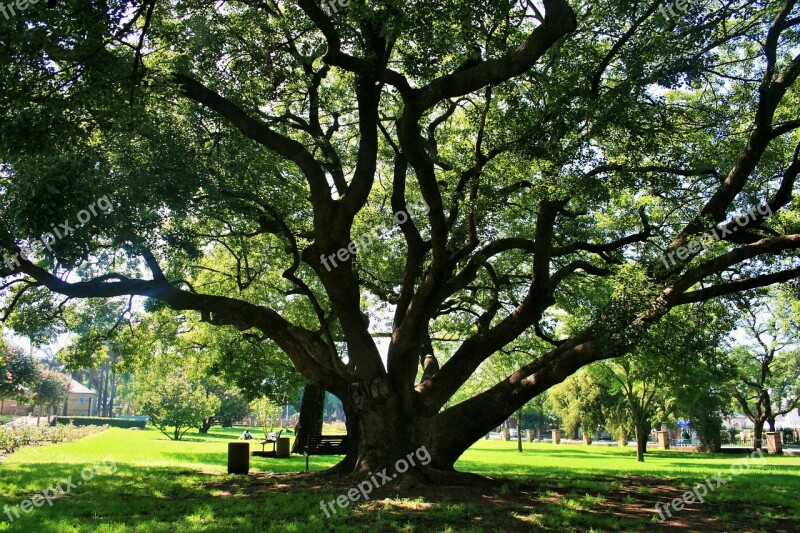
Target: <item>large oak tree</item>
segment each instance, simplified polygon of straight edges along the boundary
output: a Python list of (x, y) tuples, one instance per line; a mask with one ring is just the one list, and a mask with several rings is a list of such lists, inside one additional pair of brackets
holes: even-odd
[[(2, 248), (11, 260), (0, 272), (6, 297), (3, 317), (22, 326), (55, 314), (71, 299), (142, 296), (178, 310), (195, 310), (212, 325), (234, 327), (280, 348), (304, 377), (340, 397), (345, 407), (352, 449), (340, 467), (349, 472), (379, 468), (424, 444), (434, 459), (418, 475), (445, 481), (463, 450), (531, 399), (593, 361), (626, 354), (651, 324), (673, 309), (796, 278), (800, 272), (795, 182), (800, 166), (798, 95), (800, 13), (794, 1), (690, 2), (684, 11), (661, 9), (664, 2), (491, 0), (480, 3), (443, 0), (353, 1), (328, 14), (312, 0), (179, 1), (63, 0), (0, 21), (0, 132)], [(474, 372), (496, 353), (516, 350), (531, 357), (511, 374), (460, 402), (449, 402)], [(76, 216), (102, 195), (110, 195), (115, 209), (75, 227)], [(49, 247), (30, 253), (31, 240), (61, 227)], [(389, 335), (385, 364), (375, 341), (378, 333)], [(739, 219), (762, 203), (761, 215)]]

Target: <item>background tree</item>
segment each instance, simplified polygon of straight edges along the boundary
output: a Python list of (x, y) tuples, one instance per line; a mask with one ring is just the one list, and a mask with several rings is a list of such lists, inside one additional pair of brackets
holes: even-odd
[(251, 410), (255, 413), (257, 418), (260, 420), (265, 440), (269, 433), (273, 431), (281, 415), (282, 409), (282, 405), (268, 398), (259, 398), (251, 403)]
[[(115, 302), (94, 302), (90, 305), (80, 305), (59, 317), (62, 330), (71, 334), (71, 343), (59, 352), (59, 357), (78, 379), (83, 379), (98, 390), (98, 405), (107, 407), (99, 412), (110, 415), (117, 393), (117, 383), (129, 381), (132, 373), (147, 370), (155, 357), (168, 354), (194, 376), (201, 380), (209, 398), (216, 397), (220, 402), (220, 410), (204, 420), (199, 427), (203, 434), (214, 424), (231, 422), (245, 417), (249, 400), (262, 395), (285, 396), (298, 390), (302, 380), (274, 349), (253, 336), (242, 337), (219, 329), (213, 330), (192, 317), (176, 313), (157, 305), (149, 305), (150, 315), (132, 312), (130, 303), (118, 306)], [(127, 395), (129, 400), (136, 400), (133, 396)]]
[(730, 391), (737, 404), (754, 425), (754, 449), (761, 448), (763, 430), (765, 422), (774, 433), (776, 417), (790, 412), (800, 406), (800, 351), (797, 347), (798, 343), (797, 314), (784, 292), (776, 295), (771, 301), (752, 302), (741, 302), (739, 307), (742, 312), (742, 329), (746, 337), (742, 339), (743, 343), (733, 348), (731, 356), (735, 363), (736, 375), (732, 381)]
[(697, 432), (701, 450), (711, 452), (719, 452), (722, 446), (723, 416), (730, 414), (731, 397), (724, 389), (713, 386), (706, 390), (702, 390), (699, 395), (695, 397), (693, 404), (683, 411), (688, 416), (692, 428)]
[(220, 407), (218, 413), (219, 424), (223, 427), (232, 427), (234, 423), (238, 422), (250, 414), (249, 407), (249, 403), (246, 397), (237, 389), (226, 389), (220, 397)]
[(206, 434), (213, 424), (218, 424), (224, 427), (231, 427), (234, 423), (239, 421), (249, 414), (249, 401), (239, 389), (228, 387), (218, 379), (206, 377), (200, 379), (208, 399), (215, 398), (218, 400), (218, 409), (210, 416), (203, 420), (199, 428), (200, 434)]
[[(201, 318), (209, 324), (256, 337), (289, 360), (305, 380), (332, 392), (343, 402), (352, 446), (340, 467), (346, 473), (375, 471), (425, 444), (433, 460), (411, 474), (429, 482), (459, 479), (452, 467), (465, 449), (532, 399), (593, 361), (625, 355), (669, 310), (799, 277), (796, 178), (800, 171), (797, 2), (692, 3), (674, 17), (665, 18), (657, 6), (618, 0), (468, 3), (427, 0), (357, 3), (328, 17), (314, 0), (225, 3), (225, 9), (196, 0), (141, 3), (114, 0), (92, 4), (64, 2), (0, 22), (0, 180), (3, 317), (14, 328), (47, 324), (75, 299), (140, 297)], [(451, 400), (483, 363), (505, 350), (533, 346), (530, 357), (491, 386), (457, 403)], [(91, 215), (89, 206), (112, 192), (114, 208)], [(42, 234), (57, 229), (59, 235), (29, 249)], [(374, 335), (388, 332), (385, 358)], [(455, 342), (443, 352), (435, 340), (448, 336)]]
[(548, 398), (566, 433), (576, 437), (579, 430), (583, 433), (585, 443), (591, 443), (591, 439), (597, 436), (598, 427), (602, 426), (606, 418), (606, 410), (608, 406), (614, 403), (614, 398), (608, 394), (608, 382), (604, 382), (600, 376), (584, 368), (562, 383), (551, 388), (548, 394)]
[(162, 363), (154, 365), (151, 370), (138, 376), (137, 387), (138, 401), (142, 414), (148, 417), (150, 423), (172, 440), (181, 440), (186, 432), (192, 428), (198, 428), (204, 420), (212, 415), (219, 409), (220, 401), (216, 396), (208, 396), (199, 380), (190, 376), (186, 370)]
[(37, 364), (31, 356), (27, 355), (21, 350), (8, 344), (0, 337), (0, 413), (3, 413), (3, 405), (6, 399), (14, 399), (20, 397), (27, 390), (33, 387), (40, 376)]
[(67, 400), (71, 381), (70, 377), (62, 373), (51, 370), (46, 370), (40, 367), (38, 378), (31, 390), (31, 394), (34, 404), (39, 407), (39, 411), (37, 419), (37, 425), (44, 409), (47, 408), (47, 416), (49, 422), (51, 413), (55, 413), (59, 404)]
[[(132, 301), (92, 300), (81, 302), (77, 305), (69, 306), (53, 316), (53, 321), (47, 325), (47, 331), (57, 331), (66, 335), (61, 339), (68, 344), (60, 349), (56, 355), (59, 365), (76, 380), (97, 392), (97, 416), (113, 417), (119, 383), (120, 379), (129, 381), (130, 375), (122, 376), (125, 366), (123, 359), (129, 356), (130, 347), (128, 345), (130, 334), (124, 327), (132, 325)], [(26, 329), (26, 333), (37, 338), (41, 332), (35, 325)]]
[(634, 436), (637, 444), (637, 461), (643, 461), (647, 443), (655, 414), (655, 396), (657, 392), (657, 387), (655, 381), (643, 379), (631, 358), (627, 357), (602, 364), (597, 367), (598, 371), (603, 372), (609, 381), (610, 389), (610, 396), (619, 400), (610, 404), (607, 411), (605, 425), (616, 430), (620, 437)]
[(550, 406), (547, 401), (547, 394), (538, 396), (522, 408), (522, 426), (526, 428), (531, 428), (535, 430), (537, 439), (542, 440), (542, 432), (549, 428), (551, 428), (556, 421), (555, 414), (551, 411)]
[[(698, 400), (715, 384), (721, 383), (730, 365), (724, 363), (720, 346), (733, 326), (731, 314), (725, 306), (713, 302), (695, 308), (675, 310), (651, 329), (629, 355), (597, 363), (594, 367), (605, 374), (611, 385), (610, 395), (619, 394), (623, 399), (637, 441), (637, 461), (644, 461), (648, 437), (659, 412), (659, 406), (666, 406), (668, 412), (675, 412), (679, 404), (699, 408)], [(615, 414), (611, 424), (622, 431), (625, 427), (620, 413), (610, 409), (608, 414)], [(703, 420), (704, 425), (711, 424), (713, 410)], [(708, 397), (702, 404), (710, 406)]]

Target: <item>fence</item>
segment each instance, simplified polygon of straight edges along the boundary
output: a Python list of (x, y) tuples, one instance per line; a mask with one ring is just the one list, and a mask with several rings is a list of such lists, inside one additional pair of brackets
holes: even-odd
[[(743, 447), (753, 449), (754, 447), (754, 438), (749, 438), (747, 439), (735, 439), (725, 443), (722, 445), (737, 447)], [(793, 439), (791, 439), (785, 436), (782, 443), (782, 449), (800, 449), (800, 441)], [(766, 448), (767, 444), (766, 435), (764, 435), (761, 440), (760, 447)]]

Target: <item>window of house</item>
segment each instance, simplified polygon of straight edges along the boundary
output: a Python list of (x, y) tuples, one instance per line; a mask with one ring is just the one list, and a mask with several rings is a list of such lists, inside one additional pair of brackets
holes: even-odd
[(78, 403), (82, 404), (86, 403), (86, 398), (82, 397), (79, 397), (78, 399)]

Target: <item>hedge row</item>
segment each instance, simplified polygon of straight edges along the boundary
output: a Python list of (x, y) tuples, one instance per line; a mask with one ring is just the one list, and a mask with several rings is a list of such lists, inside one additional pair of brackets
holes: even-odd
[(122, 419), (103, 417), (75, 416), (57, 416), (50, 422), (51, 426), (57, 424), (72, 424), (76, 426), (101, 425), (108, 425), (112, 427), (125, 428), (145, 428), (146, 422), (143, 420), (138, 420)]
[(0, 452), (11, 453), (23, 446), (65, 442), (69, 442), (97, 432), (107, 428), (100, 426), (94, 426), (78, 427), (66, 425), (60, 425), (56, 427), (40, 426), (30, 426), (26, 424), (6, 425), (0, 427)]

